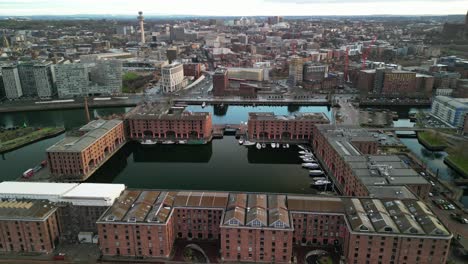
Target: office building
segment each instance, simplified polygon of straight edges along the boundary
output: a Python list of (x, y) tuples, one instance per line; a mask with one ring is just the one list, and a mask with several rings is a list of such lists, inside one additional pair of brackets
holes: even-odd
[(185, 28), (178, 26), (172, 26), (170, 30), (170, 40), (173, 41), (184, 41), (185, 39)]
[(303, 80), (303, 64), (304, 66), (303, 59), (300, 57), (295, 55), (293, 56), (292, 56), (290, 61), (289, 64), (289, 73), (288, 82), (293, 86), (300, 84)]
[(183, 65), (179, 63), (173, 63), (162, 67), (161, 72), (161, 80), (160, 80), (162, 91), (165, 93), (172, 93), (178, 91), (182, 89), (186, 86), (187, 81), (184, 76)]
[(229, 80), (230, 79), (237, 79), (244, 80), (255, 81), (259, 82), (264, 80), (264, 69), (260, 68), (247, 68), (229, 67), (231, 68), (227, 68), (227, 72)]
[(431, 112), (432, 115), (445, 123), (453, 127), (462, 128), (465, 116), (468, 115), (468, 98), (455, 98), (444, 96), (436, 96), (432, 103)]
[(11, 65), (2, 67), (3, 83), (5, 91), (6, 98), (10, 100), (14, 100), (19, 98), (23, 96), (22, 89), (20, 79), (17, 66), (15, 65)]
[(76, 181), (84, 181), (120, 148), (124, 145), (125, 141), (124, 128), (123, 121), (119, 120), (95, 120), (80, 128), (81, 135), (75, 136), (68, 136), (47, 149), (47, 158), (51, 174), (61, 180)]
[(202, 75), (201, 70), (201, 64), (199, 63), (185, 63), (184, 65), (183, 63), (183, 68), (184, 76), (188, 76), (193, 77), (196, 79), (197, 79)]
[(224, 68), (217, 68), (213, 76), (213, 92), (214, 96), (221, 96), (225, 95), (225, 94), (229, 88), (228, 70)]
[(116, 32), (117, 34), (122, 35), (133, 35), (135, 31), (133, 26), (119, 26), (121, 27), (117, 27)]
[(34, 68), (35, 62), (22, 62), (17, 65), (18, 73), (20, 78), (22, 93), (23, 91), (23, 96), (28, 97), (35, 97), (38, 95), (36, 81), (35, 82)]
[(97, 60), (91, 68), (90, 75), (89, 73), (90, 84), (88, 92), (91, 94), (102, 94), (109, 95), (121, 93), (122, 89), (122, 61), (113, 59), (111, 60)]
[(276, 115), (273, 113), (249, 113), (248, 126), (248, 134), (249, 138), (255, 141), (259, 140), (276, 142), (277, 141), (302, 141), (307, 142), (310, 140), (313, 128), (317, 124), (329, 124), (329, 120), (324, 113), (301, 113), (289, 116), (280, 115)]
[(75, 64), (59, 64), (54, 67), (56, 79), (56, 85), (59, 98), (67, 98), (71, 97), (88, 95), (89, 81), (90, 67), (86, 64), (77, 63)]
[(53, 66), (51, 62), (44, 63), (38, 63), (34, 65), (33, 70), (34, 78), (38, 97), (43, 98), (49, 98), (53, 97), (57, 93), (55, 85), (54, 78)]
[(210, 113), (204, 112), (191, 112), (178, 108), (167, 108), (164, 106), (142, 105), (135, 108), (127, 114), (126, 121), (128, 124), (128, 138), (132, 140), (144, 141), (145, 140), (165, 141), (174, 140), (184, 140), (188, 143), (206, 143), (211, 140), (212, 132), (212, 118)]
[(326, 73), (327, 75), (328, 70), (328, 66), (324, 65), (318, 65), (312, 62), (307, 62), (304, 64), (303, 75), (303, 80), (304, 82), (317, 83), (321, 83), (325, 78)]

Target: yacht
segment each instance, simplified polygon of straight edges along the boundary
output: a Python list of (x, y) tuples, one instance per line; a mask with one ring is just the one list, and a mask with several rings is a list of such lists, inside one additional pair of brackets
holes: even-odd
[(325, 173), (321, 170), (310, 170), (309, 173), (310, 176), (320, 176), (324, 174)]
[(299, 158), (304, 159), (313, 159), (314, 161), (314, 156), (310, 155), (303, 155), (299, 156)]
[(147, 140), (142, 140), (140, 143), (143, 145), (154, 145), (158, 143), (155, 141), (149, 140), (151, 139), (145, 139)]
[(266, 148), (266, 144), (264, 143), (262, 143), (261, 146), (261, 148)]
[(302, 160), (307, 163), (311, 162), (315, 162), (317, 161), (311, 158), (303, 158)]
[(318, 186), (326, 185), (331, 183), (330, 181), (326, 180), (316, 180), (318, 181), (313, 181), (315, 182), (311, 183), (311, 185)]
[(312, 155), (312, 153), (308, 151), (299, 151), (298, 153), (303, 155), (308, 154)]
[(315, 181), (324, 181), (328, 179), (325, 177), (313, 177), (312, 179)]
[(180, 140), (179, 139), (178, 144), (187, 144), (187, 141), (185, 140)]
[(303, 163), (302, 166), (303, 168), (312, 169), (320, 169), (320, 166), (316, 163)]
[(203, 102), (201, 106), (203, 107), (201, 108), (205, 108), (206, 106), (206, 102)]
[(255, 142), (250, 142), (252, 141), (245, 140), (243, 143), (244, 146), (252, 146), (256, 144)]
[(240, 145), (243, 145), (244, 144), (244, 140), (243, 139), (239, 139), (238, 141)]
[(271, 143), (271, 147), (273, 148), (276, 148), (276, 143)]
[(171, 144), (175, 144), (175, 142), (170, 140), (166, 140), (168, 141), (163, 141), (162, 144), (167, 144), (165, 145)]
[(256, 143), (256, 147), (257, 149), (261, 149), (262, 147), (263, 146), (259, 143)]

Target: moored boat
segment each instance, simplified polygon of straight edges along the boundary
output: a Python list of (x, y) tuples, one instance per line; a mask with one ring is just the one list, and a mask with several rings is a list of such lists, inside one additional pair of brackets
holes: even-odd
[(244, 146), (252, 146), (257, 144), (254, 142), (250, 142), (252, 141), (245, 140), (243, 143)]
[(264, 143), (262, 143), (261, 146), (261, 148), (266, 148), (266, 144)]
[(316, 163), (303, 163), (302, 167), (304, 168), (311, 169), (320, 169), (320, 166)]
[(244, 140), (243, 139), (239, 139), (238, 142), (241, 146), (242, 145), (244, 144)]
[(180, 140), (179, 139), (178, 144), (187, 144), (187, 141), (185, 140)]
[(310, 170), (309, 173), (310, 176), (319, 176), (324, 174), (325, 173), (321, 170)]
[(276, 143), (271, 143), (271, 147), (273, 148), (276, 148)]
[(168, 141), (163, 141), (162, 144), (166, 144), (167, 145), (171, 144), (175, 144), (175, 142), (170, 140), (166, 140)]
[(261, 149), (262, 147), (263, 146), (259, 143), (256, 143), (256, 147), (257, 149)]
[(147, 140), (142, 140), (140, 143), (140, 144), (145, 145), (154, 145), (158, 142), (154, 141), (150, 140), (151, 139), (145, 139)]
[(307, 151), (299, 151), (298, 153), (303, 155), (308, 154), (313, 154), (311, 152)]

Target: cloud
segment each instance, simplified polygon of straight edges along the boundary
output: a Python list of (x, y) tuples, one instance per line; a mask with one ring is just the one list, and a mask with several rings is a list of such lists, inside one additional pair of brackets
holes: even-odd
[(444, 1), (438, 0), (264, 0), (265, 2), (280, 3), (301, 4), (342, 4), (363, 3), (370, 3), (377, 4), (387, 2), (392, 2), (390, 3), (397, 2), (444, 2), (442, 3), (451, 2), (459, 2), (459, 0), (442, 0)]

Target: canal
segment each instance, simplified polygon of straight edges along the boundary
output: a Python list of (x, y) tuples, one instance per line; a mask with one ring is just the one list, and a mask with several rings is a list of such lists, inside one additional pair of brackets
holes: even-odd
[[(314, 189), (309, 188), (310, 179), (308, 175), (308, 171), (301, 168), (297, 147), (273, 149), (269, 147), (261, 150), (240, 146), (234, 137), (228, 136), (203, 146), (172, 146), (162, 145), (151, 148), (143, 148), (138, 144), (129, 144), (123, 148), (92, 176), (88, 182), (104, 182), (125, 183), (128, 187), (143, 188), (218, 190), (305, 193), (315, 193)], [(223, 123), (236, 124), (247, 121), (249, 112), (273, 112), (277, 114), (289, 114), (301, 112), (324, 112), (329, 118), (332, 112), (325, 106), (290, 107), (264, 106), (253, 107), (235, 106), (208, 106), (204, 108), (200, 106), (188, 106), (187, 111), (206, 111), (213, 114), (213, 123), (218, 124)], [(85, 115), (83, 110), (66, 110), (62, 111), (24, 112), (0, 115), (0, 124), (6, 127), (25, 124), (32, 126), (63, 126), (69, 129), (77, 128), (85, 123)], [(1, 171), (0, 180), (14, 180), (24, 171), (45, 159), (45, 150), (64, 137), (63, 135), (36, 143), (6, 154), (0, 160)], [(128, 111), (132, 108), (106, 108), (92, 110), (92, 117), (104, 116)]]

